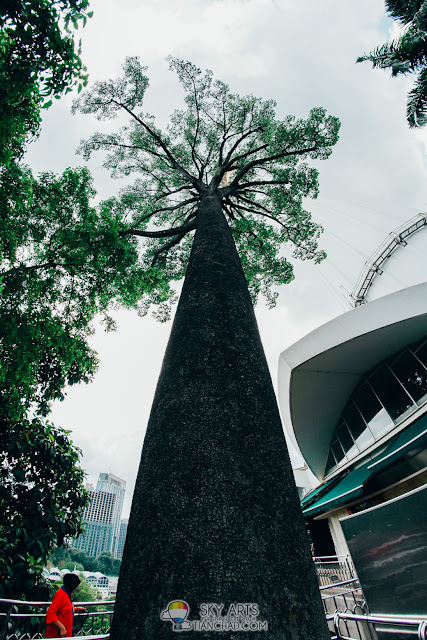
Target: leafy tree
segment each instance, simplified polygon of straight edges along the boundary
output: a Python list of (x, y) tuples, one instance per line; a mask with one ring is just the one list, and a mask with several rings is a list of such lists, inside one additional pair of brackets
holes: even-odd
[(114, 563), (114, 558), (112, 554), (108, 552), (102, 552), (97, 559), (98, 561), (99, 571), (107, 575), (111, 575)]
[(423, 127), (427, 121), (427, 0), (386, 0), (385, 4), (389, 14), (401, 24), (403, 28), (401, 35), (394, 41), (386, 43), (380, 46), (372, 52), (359, 57), (357, 63), (368, 60), (372, 62), (374, 68), (390, 69), (393, 77), (402, 74), (416, 74), (415, 87), (408, 93), (407, 110), (407, 120), (410, 127)]
[(303, 198), (318, 195), (317, 171), (303, 160), (327, 158), (338, 138), (339, 121), (316, 107), (305, 121), (291, 116), (277, 120), (274, 102), (231, 94), (228, 86), (187, 62), (171, 58), (170, 67), (176, 71), (184, 89), (186, 108), (175, 112), (164, 133), (142, 109), (148, 79), (136, 58), (127, 58), (122, 80), (97, 83), (77, 101), (75, 108), (102, 118), (114, 118), (120, 110), (130, 116), (130, 124), (114, 134), (96, 134), (80, 147), (86, 158), (95, 150), (107, 150), (105, 165), (116, 175), (140, 174), (137, 180), (108, 204), (124, 222), (122, 237), (135, 236), (146, 240), (141, 248), (147, 276), (155, 286), (144, 294), (143, 311), (153, 302), (164, 308), (173, 297), (171, 282), (186, 275), (154, 401), (143, 450), (126, 541), (111, 639), (158, 637), (165, 625), (158, 615), (172, 599), (185, 599), (193, 609), (203, 602), (257, 602), (261, 618), (268, 621), (271, 638), (329, 638), (275, 397), (251, 304), (262, 294), (272, 306), (276, 297), (272, 287), (292, 280), (292, 266), (280, 251), (284, 242), (292, 243), (296, 258), (320, 260), (325, 256), (316, 245), (321, 230), (302, 207)]
[(58, 98), (78, 83), (80, 87), (87, 83), (87, 74), (80, 57), (80, 45), (76, 45), (73, 30), (78, 28), (79, 23), (85, 24), (87, 19), (92, 14), (88, 10), (88, 0), (3, 0), (0, 5), (0, 165), (7, 164), (10, 160), (20, 158), (29, 139), (37, 135), (40, 127), (40, 107), (49, 107), (52, 98)]
[(79, 585), (73, 595), (73, 599), (77, 602), (89, 602), (101, 599), (101, 593), (96, 589), (90, 586), (82, 575), (78, 575), (81, 581)]
[(62, 544), (65, 537), (77, 537), (81, 531), (80, 520), (87, 497), (82, 485), (84, 474), (79, 465), (79, 450), (70, 442), (68, 432), (54, 426), (45, 420), (53, 400), (63, 398), (64, 385), (90, 381), (97, 367), (97, 357), (86, 341), (92, 330), (91, 322), (96, 314), (103, 316), (108, 329), (113, 324), (108, 314), (109, 307), (115, 304), (133, 306), (138, 299), (146, 277), (139, 263), (135, 238), (120, 235), (122, 223), (108, 206), (92, 207), (90, 201), (94, 194), (91, 179), (86, 169), (66, 170), (62, 176), (46, 173), (35, 179), (27, 168), (12, 163), (4, 172), (0, 187), (0, 272), (3, 288), (0, 298), (0, 438), (2, 445), (0, 455), (0, 536), (3, 546), (0, 588), (3, 595), (36, 597), (43, 565), (55, 546)]
[(47, 557), (55, 545), (61, 545), (67, 536), (74, 535), (81, 530), (80, 523), (81, 512), (86, 502), (86, 493), (82, 487), (84, 473), (78, 465), (79, 451), (68, 439), (67, 432), (37, 418), (23, 419), (17, 424), (0, 417), (2, 444), (0, 452), (0, 540), (2, 551), (0, 558), (0, 597), (18, 598), (25, 595), (35, 598), (45, 598), (45, 586), (41, 573)]
[(86, 571), (96, 572), (100, 570), (99, 567), (98, 561), (96, 558), (88, 556), (88, 555), (85, 551), (72, 548), (69, 551), (69, 555), (72, 561), (76, 562), (81, 563)]
[(64, 545), (59, 547), (55, 547), (49, 556), (48, 561), (48, 568), (50, 562), (51, 566), (59, 568), (63, 568), (65, 564), (70, 561), (70, 556), (69, 551), (67, 546)]
[[(30, 409), (41, 415), (47, 415), (50, 401), (63, 398), (64, 385), (91, 380), (97, 366), (97, 358), (86, 342), (91, 330), (91, 322), (95, 314), (101, 314), (108, 329), (114, 327), (107, 310), (116, 303), (129, 307), (135, 304), (145, 283), (143, 268), (138, 262), (136, 239), (119, 235), (123, 226), (120, 219), (108, 206), (92, 207), (89, 200), (95, 195), (87, 169), (66, 170), (61, 177), (47, 172), (35, 180), (28, 169), (15, 166), (0, 186), (0, 269), (4, 287), (0, 303), (0, 331), (2, 354), (0, 373), (0, 397), (15, 419)], [(16, 345), (20, 345), (19, 357), (16, 357)]]
[(70, 560), (67, 562), (65, 562), (62, 568), (67, 569), (71, 572), (75, 570), (82, 571), (86, 570), (84, 569), (86, 568), (82, 564), (74, 562)]
[(121, 561), (119, 559), (115, 559), (111, 553), (107, 552), (103, 552), (97, 557), (98, 566), (97, 570), (109, 576), (118, 576), (120, 572)]

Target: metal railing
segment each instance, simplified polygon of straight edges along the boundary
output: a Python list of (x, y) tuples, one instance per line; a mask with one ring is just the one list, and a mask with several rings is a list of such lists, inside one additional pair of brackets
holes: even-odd
[[(46, 611), (51, 602), (40, 602), (0, 599), (0, 640), (36, 640), (44, 638)], [(115, 601), (95, 601), (93, 602), (78, 602), (75, 606), (83, 606), (90, 610), (86, 613), (76, 613), (74, 619), (75, 633), (74, 637), (79, 638), (83, 637), (87, 640), (108, 640)]]
[[(356, 577), (351, 579), (320, 587), (321, 596), (325, 614), (331, 636), (335, 632), (333, 624), (334, 615), (338, 612), (347, 613), (354, 613), (367, 614), (367, 608), (361, 588)], [(353, 635), (356, 640), (374, 640), (364, 633), (361, 625), (357, 622), (346, 622), (346, 631), (348, 635)]]
[(344, 581), (356, 578), (356, 573), (349, 555), (339, 555), (337, 556), (329, 556), (315, 557), (313, 558), (320, 587), (321, 586), (325, 586)]
[[(325, 615), (331, 634), (331, 640), (381, 640), (386, 635), (394, 640), (407, 640), (408, 636), (420, 640), (427, 640), (427, 617), (389, 615), (369, 613), (357, 577), (320, 586)], [(0, 640), (37, 640), (44, 637), (46, 610), (50, 603), (0, 599)], [(78, 640), (83, 637), (87, 640), (108, 640), (115, 601), (96, 601), (76, 604), (87, 608), (100, 607), (108, 607), (108, 611), (91, 611), (86, 614), (75, 614), (76, 626), (80, 628), (70, 640)]]
[[(427, 640), (427, 616), (424, 618), (413, 616), (401, 616), (377, 614), (366, 614), (362, 615), (349, 612), (337, 612), (327, 616), (327, 620), (332, 620), (335, 634), (330, 640), (359, 640), (359, 638), (369, 638), (373, 640), (377, 640), (378, 635), (383, 636), (383, 634), (392, 634), (393, 640), (399, 640), (411, 636), (415, 636), (420, 640)], [(348, 622), (353, 622), (357, 624), (362, 631), (362, 635), (358, 635), (350, 634), (348, 628)], [(342, 621), (346, 627), (346, 631), (344, 633), (341, 625)]]
[(375, 277), (384, 273), (381, 268), (386, 261), (398, 247), (407, 245), (406, 240), (412, 235), (427, 226), (427, 213), (420, 213), (401, 225), (388, 235), (375, 252), (373, 253), (365, 264), (354, 288), (350, 296), (354, 307), (358, 306), (367, 302), (366, 298)]
[(414, 616), (382, 614), (373, 614), (369, 612), (357, 577), (351, 579), (320, 587), (323, 605), (331, 636), (331, 640), (388, 640), (407, 640), (414, 637), (420, 640), (427, 640), (427, 616)]

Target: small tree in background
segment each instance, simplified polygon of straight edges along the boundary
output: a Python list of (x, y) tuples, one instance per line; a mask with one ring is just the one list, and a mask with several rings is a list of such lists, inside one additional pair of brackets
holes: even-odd
[(357, 59), (357, 62), (371, 61), (374, 68), (390, 69), (393, 77), (402, 74), (415, 74), (416, 78), (414, 88), (408, 93), (407, 110), (407, 120), (410, 127), (423, 127), (427, 121), (427, 0), (385, 0), (386, 8), (390, 15), (403, 27), (401, 35), (394, 41), (382, 45), (369, 54), (365, 54)]
[(158, 302), (163, 319), (174, 296), (170, 283), (186, 274), (147, 429), (126, 540), (111, 636), (112, 640), (158, 638), (166, 628), (159, 615), (172, 600), (185, 600), (195, 611), (201, 603), (258, 603), (261, 619), (268, 621), (270, 638), (298, 640), (329, 638), (305, 529), (276, 402), (251, 303), (263, 294), (272, 306), (277, 295), (271, 287), (292, 281), (292, 266), (281, 252), (283, 243), (292, 243), (295, 257), (320, 261), (325, 255), (316, 245), (321, 230), (302, 207), (303, 198), (318, 195), (317, 171), (303, 160), (327, 158), (338, 138), (339, 121), (320, 108), (313, 109), (307, 119), (275, 118), (275, 102), (231, 94), (229, 87), (186, 61), (169, 59), (185, 91), (186, 110), (176, 111), (164, 133), (141, 108), (148, 80), (137, 59), (128, 58), (123, 79), (98, 83), (75, 104), (82, 112), (113, 119), (119, 111), (129, 114), (130, 124), (114, 134), (96, 134), (81, 146), (85, 157), (100, 149), (108, 152), (105, 164), (116, 175), (139, 174), (134, 184), (106, 204), (121, 222), (120, 237), (135, 236), (145, 240), (140, 249), (151, 291), (145, 293), (141, 311)]

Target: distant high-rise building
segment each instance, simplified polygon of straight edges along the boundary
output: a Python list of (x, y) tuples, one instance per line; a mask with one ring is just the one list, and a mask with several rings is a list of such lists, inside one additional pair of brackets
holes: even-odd
[(85, 533), (78, 538), (72, 543), (75, 548), (83, 550), (90, 556), (95, 557), (106, 551), (117, 557), (121, 518), (126, 482), (120, 478), (110, 473), (100, 473), (95, 491), (91, 486), (89, 490), (90, 502), (83, 512), (83, 521), (86, 522)]
[(123, 552), (126, 536), (128, 524), (128, 519), (126, 518), (121, 520), (119, 535), (119, 538), (117, 552), (116, 558), (121, 559), (123, 555)]

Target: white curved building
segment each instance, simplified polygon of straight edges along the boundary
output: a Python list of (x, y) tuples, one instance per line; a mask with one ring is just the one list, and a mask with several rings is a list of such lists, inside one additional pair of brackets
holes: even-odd
[(390, 294), (355, 308), (323, 325), (283, 352), (279, 362), (279, 402), (287, 435), (298, 450), (320, 484), (303, 498), (302, 505), (312, 536), (316, 555), (342, 554), (348, 552), (339, 521), (342, 517), (387, 501), (427, 483), (427, 283), (422, 283)]

